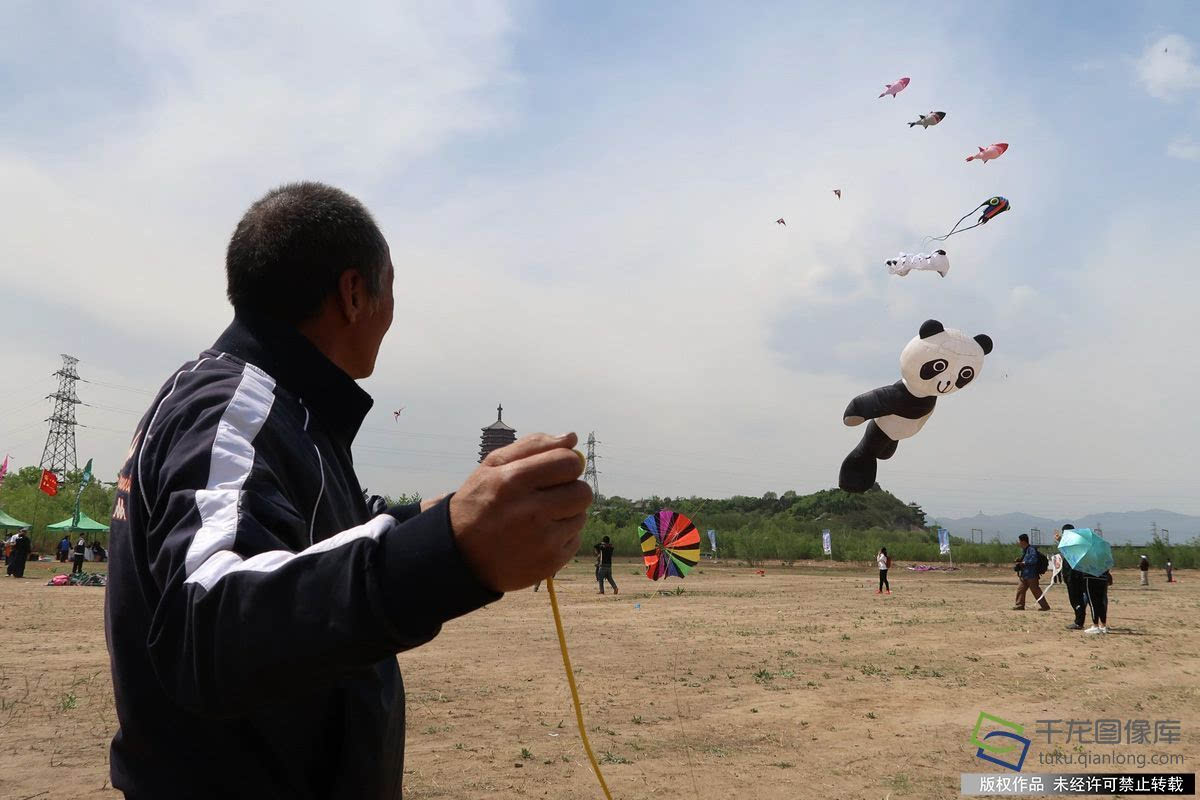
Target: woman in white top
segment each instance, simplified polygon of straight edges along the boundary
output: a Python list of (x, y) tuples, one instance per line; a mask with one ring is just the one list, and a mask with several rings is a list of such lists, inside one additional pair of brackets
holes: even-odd
[(886, 593), (890, 595), (890, 586), (887, 576), (888, 569), (890, 568), (891, 560), (887, 553), (886, 547), (882, 547), (877, 555), (877, 562), (879, 570), (879, 588), (876, 593), (879, 594), (883, 593), (886, 587)]

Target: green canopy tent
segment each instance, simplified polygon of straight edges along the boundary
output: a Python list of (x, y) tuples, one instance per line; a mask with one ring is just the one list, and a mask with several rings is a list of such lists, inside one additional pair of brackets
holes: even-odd
[(0, 510), (0, 529), (7, 530), (17, 530), (25, 528), (31, 528), (31, 524), (20, 521), (10, 516), (2, 510)]
[(92, 519), (80, 511), (78, 524), (73, 524), (73, 518), (68, 518), (60, 522), (45, 526), (47, 530), (60, 531), (103, 532), (109, 531), (109, 527)]

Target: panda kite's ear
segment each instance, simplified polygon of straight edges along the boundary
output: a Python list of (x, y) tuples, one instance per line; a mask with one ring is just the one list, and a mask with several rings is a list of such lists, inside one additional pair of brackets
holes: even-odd
[(979, 334), (972, 338), (981, 346), (985, 355), (989, 355), (993, 348), (993, 343), (991, 338), (985, 334)]
[(945, 330), (944, 326), (937, 320), (930, 319), (924, 322), (919, 329), (919, 337), (923, 339), (931, 337)]

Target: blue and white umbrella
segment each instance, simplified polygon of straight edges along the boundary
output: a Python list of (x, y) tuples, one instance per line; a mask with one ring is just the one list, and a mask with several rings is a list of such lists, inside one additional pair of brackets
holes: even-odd
[(1063, 531), (1057, 547), (1072, 568), (1086, 574), (1098, 577), (1114, 566), (1111, 545), (1091, 529), (1084, 528)]

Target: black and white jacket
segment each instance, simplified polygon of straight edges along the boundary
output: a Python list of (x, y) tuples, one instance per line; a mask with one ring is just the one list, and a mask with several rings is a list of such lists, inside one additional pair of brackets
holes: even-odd
[(373, 401), (354, 382), (294, 329), (239, 316), (211, 348), (168, 380), (140, 424), (119, 479), (112, 523), (105, 619), (119, 724), (111, 749), (112, 784), (131, 798), (399, 798), (403, 773), (404, 693), (395, 653), (431, 641), (443, 623), (500, 598), (477, 581), (455, 546), (447, 499), (423, 514), (417, 506), (395, 507), (372, 517), (353, 469), (351, 444)]

